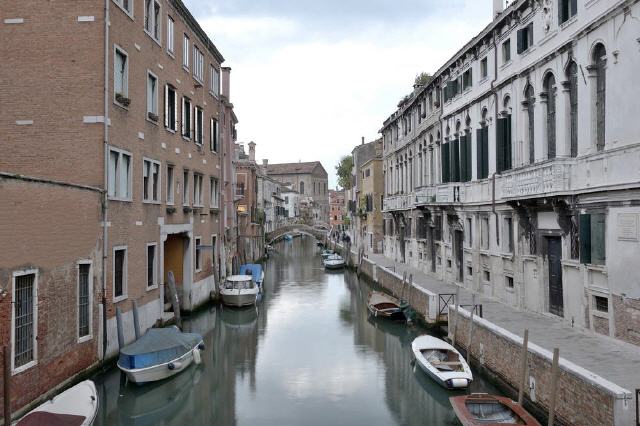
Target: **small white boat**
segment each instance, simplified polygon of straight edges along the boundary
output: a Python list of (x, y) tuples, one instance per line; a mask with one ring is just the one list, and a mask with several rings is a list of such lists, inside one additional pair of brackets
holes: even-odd
[(331, 270), (335, 270), (342, 269), (345, 267), (345, 262), (343, 258), (339, 255), (337, 254), (333, 254), (323, 260), (323, 262), (325, 269)]
[(41, 426), (45, 425), (66, 426), (88, 426), (93, 424), (98, 410), (98, 403), (96, 387), (92, 381), (88, 380), (80, 383), (68, 389), (31, 411), (17, 422), (15, 426)]
[(412, 351), (416, 362), (425, 373), (431, 377), (442, 386), (448, 389), (462, 389), (467, 388), (473, 379), (471, 371), (468, 365), (462, 356), (453, 346), (442, 340), (428, 335), (424, 335), (416, 338), (412, 343)]
[(220, 294), (222, 301), (225, 305), (239, 307), (250, 306), (256, 304), (259, 292), (259, 288), (254, 281), (251, 275), (235, 275), (227, 278), (224, 285), (220, 290)]
[(201, 364), (201, 352), (204, 348), (204, 342), (201, 335), (194, 333), (184, 333), (174, 326), (168, 328), (150, 329), (136, 341), (121, 349), (117, 365), (120, 370), (124, 372), (130, 381), (136, 383), (147, 383), (166, 379), (184, 370), (193, 362)]
[(328, 257), (333, 255), (335, 253), (331, 250), (326, 249), (321, 252), (321, 256), (323, 261), (328, 258)]

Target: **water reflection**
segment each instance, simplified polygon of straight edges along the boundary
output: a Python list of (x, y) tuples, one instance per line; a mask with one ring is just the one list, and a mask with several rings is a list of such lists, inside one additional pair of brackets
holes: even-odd
[[(448, 397), (453, 394), (440, 387), (411, 365), (410, 341), (425, 330), (369, 317), (366, 306), (369, 289), (352, 273), (325, 274), (314, 241), (308, 238), (279, 244), (265, 268), (265, 286), (263, 298), (257, 308), (237, 309), (214, 307), (186, 320), (185, 330), (204, 334), (206, 347), (202, 365), (192, 367), (169, 381), (147, 386), (123, 385), (119, 371), (114, 369), (95, 378), (102, 399), (98, 424), (147, 425), (362, 425), (398, 425), (451, 424), (453, 416)], [(478, 377), (473, 384), (473, 390), (491, 390)]]

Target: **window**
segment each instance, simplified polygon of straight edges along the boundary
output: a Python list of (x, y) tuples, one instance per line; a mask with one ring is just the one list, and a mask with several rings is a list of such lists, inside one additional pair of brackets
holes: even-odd
[(127, 200), (131, 200), (131, 154), (121, 150), (110, 147), (109, 154), (108, 187), (108, 194), (111, 199)]
[(147, 243), (147, 264), (146, 275), (147, 289), (158, 286), (157, 273), (157, 243)]
[(156, 203), (160, 202), (160, 164), (158, 161), (147, 159), (143, 159), (143, 201)]
[(483, 273), (483, 280), (486, 282), (490, 282), (491, 278), (490, 271), (486, 270), (484, 270)]
[(203, 110), (199, 107), (195, 107), (195, 135), (194, 140), (197, 145), (202, 145), (203, 133)]
[(462, 77), (463, 83), (463, 87), (462, 89), (463, 91), (473, 86), (472, 69), (470, 68), (463, 73), (463, 79)]
[(489, 250), (489, 218), (484, 216), (481, 220), (481, 249), (485, 250)]
[(14, 371), (21, 371), (35, 364), (36, 360), (36, 336), (37, 314), (37, 270), (26, 271), (16, 272), (13, 275), (13, 291), (12, 296), (13, 318), (13, 367)]
[(91, 262), (79, 262), (78, 265), (78, 321), (78, 339), (83, 340), (89, 338), (91, 335), (91, 326), (92, 284), (93, 280), (91, 274)]
[(128, 57), (126, 52), (116, 46), (115, 50), (114, 65), (114, 98), (119, 104), (125, 107), (129, 105), (128, 92)]
[(133, 11), (133, 0), (114, 0), (115, 3), (130, 15), (132, 15)]
[(512, 169), (512, 145), (511, 122), (511, 114), (504, 114), (502, 118), (498, 118), (496, 128), (496, 169), (497, 173)]
[(215, 68), (213, 64), (210, 64), (210, 85), (209, 89), (210, 93), (216, 96), (216, 97), (219, 96), (220, 86), (220, 75), (219, 71)]
[(477, 163), (477, 170), (476, 168), (477, 176), (476, 174), (477, 179), (487, 179), (489, 172), (489, 156), (488, 152), (489, 148), (488, 136), (488, 127), (486, 124), (486, 117), (482, 123), (482, 127), (476, 130), (476, 139), (477, 157), (476, 155)]
[(172, 17), (168, 15), (167, 20), (167, 38), (166, 42), (167, 46), (167, 50), (173, 57), (174, 49), (174, 21)]
[(199, 47), (194, 46), (194, 51), (193, 72), (194, 78), (198, 81), (202, 83), (204, 78), (204, 57), (202, 53), (198, 48)]
[(602, 151), (605, 147), (605, 123), (606, 85), (606, 50), (602, 44), (598, 44), (594, 50), (593, 55), (593, 68), (596, 74), (596, 80), (595, 105), (594, 105), (596, 120), (596, 147), (597, 151)]
[(577, 14), (577, 0), (559, 0), (559, 25), (565, 22)]
[(189, 171), (184, 169), (183, 174), (183, 205), (189, 205)]
[(200, 245), (201, 247), (201, 237), (195, 237), (195, 251), (194, 249), (195, 257), (195, 272), (197, 272), (201, 271), (202, 267), (202, 255)]
[(502, 63), (504, 64), (508, 63), (511, 59), (511, 50), (510, 39), (507, 39), (502, 45)]
[(210, 150), (213, 152), (218, 152), (219, 140), (219, 131), (218, 122), (216, 119), (212, 118), (210, 120)]
[(480, 69), (481, 79), (483, 79), (487, 77), (488, 75), (488, 61), (487, 56), (480, 61)]
[(113, 301), (117, 302), (127, 298), (127, 247), (114, 247), (113, 264)]
[(547, 98), (547, 115), (546, 119), (547, 145), (547, 158), (552, 159), (556, 157), (556, 85), (554, 76), (550, 73), (545, 79), (544, 88)]
[(150, 120), (154, 121), (158, 121), (158, 80), (156, 76), (152, 73), (148, 71), (147, 76), (147, 116)]
[(183, 66), (187, 71), (189, 68), (189, 61), (190, 51), (189, 47), (190, 43), (189, 38), (185, 33), (183, 36)]
[(605, 265), (606, 261), (606, 216), (603, 214), (581, 214), (579, 226), (580, 250), (580, 262), (586, 264), (601, 265)]
[(512, 276), (505, 276), (505, 286), (508, 288), (514, 288), (514, 280)]
[(186, 97), (183, 97), (182, 106), (182, 136), (189, 139), (191, 138), (192, 128), (192, 105), (190, 99)]
[(145, 0), (145, 31), (152, 37), (158, 42), (160, 38), (160, 21), (161, 17), (160, 8), (160, 4), (155, 0)]
[(219, 208), (219, 194), (218, 179), (211, 177), (210, 180), (210, 207), (215, 208)]
[(598, 296), (594, 296), (593, 301), (593, 305), (596, 311), (603, 313), (608, 313), (609, 310), (608, 305), (608, 298), (606, 297)]
[(171, 205), (174, 204), (174, 166), (170, 164), (167, 164), (167, 177), (166, 175), (167, 182), (167, 186), (166, 203)]
[(471, 248), (472, 246), (473, 248), (473, 219), (471, 218), (467, 218), (466, 221), (466, 228), (467, 246)]
[(571, 61), (567, 69), (567, 78), (569, 82), (569, 90), (570, 118), (569, 116), (570, 123), (569, 127), (570, 133), (570, 153), (572, 157), (576, 157), (578, 148), (578, 68), (575, 61)]
[(517, 53), (520, 54), (528, 50), (533, 44), (533, 23), (529, 23), (527, 26), (517, 31)]
[(303, 194), (303, 196), (305, 192), (304, 191), (304, 182), (300, 182), (300, 186), (299, 184), (300, 190), (300, 194)]
[(165, 87), (165, 103), (164, 107), (165, 111), (165, 127), (169, 130), (175, 132), (177, 129), (178, 124), (177, 111), (177, 97), (175, 88), (168, 84)]
[(513, 253), (514, 246), (513, 233), (513, 219), (510, 217), (505, 217), (503, 220), (503, 224), (504, 228), (503, 229), (504, 240), (505, 248), (504, 246), (505, 253)]
[(194, 173), (193, 178), (194, 179), (193, 188), (194, 192), (193, 201), (194, 206), (201, 206), (203, 205), (202, 198), (202, 188), (203, 176), (200, 174)]

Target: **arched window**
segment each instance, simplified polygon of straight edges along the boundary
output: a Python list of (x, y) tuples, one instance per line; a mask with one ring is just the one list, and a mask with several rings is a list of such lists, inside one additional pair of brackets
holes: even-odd
[(299, 186), (300, 190), (300, 194), (304, 194), (304, 182), (300, 182)]
[(547, 111), (546, 122), (547, 144), (547, 158), (552, 159), (556, 157), (556, 84), (554, 74), (549, 73), (544, 82), (544, 89), (547, 94)]
[(569, 84), (569, 93), (570, 115), (569, 119), (570, 123), (569, 125), (570, 133), (570, 154), (573, 158), (577, 156), (578, 146), (578, 69), (577, 64), (572, 60), (567, 68), (567, 77)]
[(597, 151), (602, 151), (605, 147), (605, 111), (606, 89), (606, 49), (602, 44), (598, 44), (595, 48), (593, 54), (593, 63), (596, 74), (596, 90), (595, 99), (596, 127), (596, 145)]
[(534, 110), (535, 96), (533, 87), (529, 84), (525, 92), (525, 96), (526, 108), (528, 120), (528, 140), (529, 162), (530, 164), (534, 163), (535, 159), (535, 121)]

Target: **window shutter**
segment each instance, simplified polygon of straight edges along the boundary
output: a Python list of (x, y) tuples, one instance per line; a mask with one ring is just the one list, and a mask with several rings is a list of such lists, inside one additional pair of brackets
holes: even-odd
[(476, 129), (476, 149), (477, 153), (476, 158), (476, 176), (478, 180), (484, 178), (483, 173), (483, 129)]
[(512, 167), (512, 146), (511, 123), (511, 115), (508, 115), (505, 122), (505, 156), (504, 160), (505, 170), (510, 170)]
[(472, 177), (472, 150), (471, 133), (469, 133), (465, 136), (466, 152), (467, 152), (466, 157), (466, 182), (471, 181)]
[(447, 184), (450, 180), (449, 171), (449, 144), (443, 144), (441, 147), (441, 158), (442, 178), (442, 182)]
[(564, 4), (566, 0), (558, 0), (558, 20), (559, 24), (562, 24), (564, 21), (564, 14), (563, 12)]
[(190, 133), (189, 137), (195, 140), (195, 126), (196, 122), (195, 117), (195, 106), (192, 104), (189, 105), (190, 111), (190, 123), (191, 121), (190, 129)]
[(182, 106), (181, 110), (182, 114), (181, 129), (181, 135), (184, 136), (185, 136), (186, 129), (185, 120), (186, 116), (185, 111), (185, 101), (183, 97), (182, 102)]
[(591, 250), (591, 264), (604, 265), (606, 260), (605, 249), (606, 244), (605, 233), (605, 214), (595, 214), (591, 216), (591, 239), (592, 243)]
[(580, 221), (579, 228), (580, 234), (579, 236), (580, 240), (580, 262), (584, 264), (591, 263), (591, 214), (580, 214)]
[(504, 169), (504, 133), (505, 119), (499, 117), (497, 121), (496, 132), (496, 172), (501, 173)]
[(165, 127), (169, 128), (169, 116), (168, 95), (169, 89), (168, 85), (165, 85), (164, 102)]
[(517, 31), (517, 53), (519, 54), (523, 52), (524, 50), (524, 38), (523, 34), (524, 30), (522, 29), (521, 29)]
[(483, 136), (483, 178), (487, 178), (489, 173), (489, 131), (488, 127), (484, 127), (482, 132)]
[(577, 0), (570, 0), (571, 2), (571, 10), (569, 15), (567, 18), (567, 19), (572, 16), (576, 14), (577, 12)]
[(460, 142), (460, 177), (461, 177), (460, 181), (466, 181), (467, 170), (466, 165), (467, 148), (466, 145), (466, 136), (461, 136), (459, 140)]

